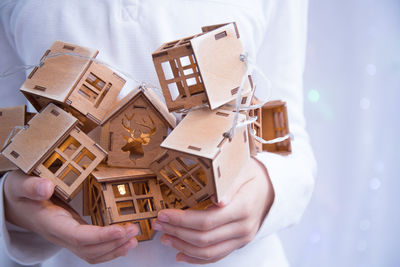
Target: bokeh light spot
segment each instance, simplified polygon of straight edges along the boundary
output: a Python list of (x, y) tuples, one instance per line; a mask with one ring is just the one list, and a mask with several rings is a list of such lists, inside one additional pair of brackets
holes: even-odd
[(360, 108), (364, 110), (365, 110), (369, 109), (370, 105), (370, 101), (369, 99), (364, 97), (364, 99), (363, 97), (360, 101)]
[(318, 244), (321, 240), (321, 235), (317, 232), (315, 232), (311, 234), (309, 238), (310, 243), (314, 244)]
[(369, 186), (371, 190), (377, 190), (381, 187), (381, 183), (380, 179), (375, 177), (376, 178), (372, 178), (369, 183)]
[(377, 71), (377, 69), (375, 65), (373, 64), (368, 64), (365, 69), (366, 73), (370, 76), (375, 76)]
[(363, 241), (359, 241), (357, 244), (357, 247), (356, 247), (359, 252), (363, 252), (366, 251), (367, 247), (367, 242)]
[(314, 102), (315, 103), (319, 101), (320, 95), (318, 91), (316, 90), (310, 90), (308, 93), (308, 99), (310, 102)]
[(362, 220), (359, 225), (361, 231), (368, 231), (370, 227), (371, 224), (369, 220), (367, 219), (363, 220)]

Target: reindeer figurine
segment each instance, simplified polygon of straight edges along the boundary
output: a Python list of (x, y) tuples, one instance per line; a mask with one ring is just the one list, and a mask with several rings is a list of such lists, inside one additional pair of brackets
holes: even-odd
[[(139, 128), (140, 134), (137, 138), (136, 135), (136, 129), (131, 129), (131, 127), (125, 124), (124, 118), (120, 121), (122, 122), (122, 126), (131, 136), (123, 136), (127, 143), (120, 149), (125, 152), (129, 151), (129, 157), (134, 163), (139, 158), (143, 158), (144, 154), (143, 146), (149, 145), (152, 136), (156, 133), (156, 127), (154, 121), (149, 114), (149, 118), (152, 124), (152, 127), (147, 126), (147, 125), (136, 122), (135, 123), (146, 128), (150, 129), (150, 133), (143, 133)], [(129, 118), (125, 113), (124, 115), (128, 122), (132, 121), (135, 114), (134, 112)], [(143, 118), (143, 122), (145, 122), (144, 120)]]

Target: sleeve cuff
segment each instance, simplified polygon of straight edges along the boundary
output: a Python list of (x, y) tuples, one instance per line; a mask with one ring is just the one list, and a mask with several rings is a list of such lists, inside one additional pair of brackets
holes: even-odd
[(3, 242), (3, 246), (7, 255), (14, 261), (23, 265), (33, 265), (42, 262), (56, 254), (61, 248), (49, 242), (39, 235), (17, 226), (10, 223), (5, 220), (4, 207), (4, 184), (7, 174), (5, 174), (1, 180), (0, 189), (0, 210), (1, 208), (0, 217), (0, 232), (1, 242)]
[(313, 159), (300, 158), (299, 155), (292, 154), (288, 156), (283, 156), (266, 152), (257, 154), (256, 159), (264, 165), (267, 170), (274, 190), (275, 196), (274, 201), (255, 238), (256, 241), (292, 225), (296, 224), (300, 219), (311, 197), (314, 185), (314, 167), (310, 167), (310, 162), (314, 162)]

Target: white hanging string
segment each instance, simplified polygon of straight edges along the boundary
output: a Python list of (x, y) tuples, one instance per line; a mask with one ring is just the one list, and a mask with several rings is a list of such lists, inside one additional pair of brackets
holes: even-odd
[[(268, 102), (272, 86), (272, 83), (259, 67), (249, 58), (247, 53), (245, 53), (240, 55), (240, 60), (245, 63), (246, 68), (242, 78), (238, 90), (234, 107), (235, 107), (235, 113), (231, 129), (223, 134), (226, 138), (232, 139), (236, 128), (245, 126), (255, 122), (254, 121), (258, 118), (253, 117), (243, 122), (238, 123), (239, 112), (249, 110), (256, 109), (261, 107)], [(52, 53), (43, 57), (37, 65), (25, 65), (14, 67), (0, 73), (0, 79), (4, 78), (19, 72), (19, 71), (31, 69), (35, 67), (41, 68), (48, 58), (53, 58), (65, 55), (81, 58), (104, 65), (132, 80), (142, 87), (147, 88), (149, 87), (162, 93), (161, 89), (153, 84), (137, 80), (128, 73), (108, 63), (98, 59), (69, 52), (61, 52), (57, 53)], [(242, 91), (249, 73), (253, 70), (257, 71), (266, 82), (267, 96), (265, 100), (258, 104), (246, 106), (242, 106), (241, 103)], [(264, 144), (275, 143), (283, 141), (290, 137), (290, 134), (282, 137), (267, 141), (255, 136), (254, 133), (251, 133), (253, 137)], [(205, 104), (191, 108), (178, 111), (176, 113), (186, 113), (192, 110), (203, 108), (209, 106)], [(17, 126), (12, 130), (3, 147), (9, 142), (9, 140), (21, 126)], [(227, 105), (230, 106), (234, 105)]]
[(250, 134), (258, 141), (263, 144), (272, 144), (281, 142), (286, 140), (287, 139), (293, 140), (294, 138), (292, 134), (290, 133), (289, 133), (284, 136), (275, 138), (276, 139), (269, 140), (265, 140), (258, 136), (252, 131), (250, 131)]
[(10, 76), (21, 71), (23, 71), (31, 69), (35, 67), (39, 67), (39, 63), (38, 65), (23, 65), (15, 67), (13, 67), (5, 71), (0, 73), (0, 79), (3, 78)]
[[(269, 101), (270, 101), (270, 97), (272, 88), (272, 83), (270, 80), (264, 73), (251, 58), (247, 56), (245, 63), (249, 65), (249, 69), (251, 69), (250, 74), (254, 70), (258, 72), (266, 83), (267, 95), (264, 100), (263, 100), (259, 102), (261, 103), (252, 105), (246, 106), (240, 106), (240, 111), (245, 111), (260, 108)], [(227, 104), (228, 106), (235, 107), (236, 105)]]
[[(237, 122), (240, 111), (244, 111), (256, 109), (260, 108), (269, 101), (272, 86), (271, 82), (261, 69), (249, 58), (247, 53), (240, 55), (240, 60), (246, 63), (246, 70), (243, 75), (241, 84), (239, 88), (237, 98), (236, 96), (235, 111), (235, 116), (232, 125), (231, 129), (223, 134), (224, 137), (231, 139), (234, 135), (235, 129), (246, 125), (250, 125), (256, 121), (258, 117), (251, 117), (247, 120), (243, 122), (239, 123)], [(245, 81), (249, 74), (252, 70), (256, 70), (261, 76), (265, 80), (267, 89), (267, 96), (261, 103), (253, 105), (243, 106), (240, 104), (241, 94)], [(272, 144), (281, 142), (288, 139), (293, 140), (293, 136), (290, 132), (284, 136), (280, 137), (270, 140), (266, 140), (256, 135), (253, 131), (249, 129), (251, 134), (255, 139), (263, 144)], [(233, 106), (232, 104), (228, 106)]]
[(19, 71), (31, 69), (35, 67), (41, 68), (47, 59), (53, 58), (65, 55), (81, 58), (104, 65), (118, 73), (130, 79), (139, 85), (143, 87), (149, 87), (153, 89), (157, 90), (162, 93), (160, 88), (148, 82), (139, 81), (132, 76), (128, 73), (106, 62), (92, 57), (81, 55), (76, 53), (68, 52), (59, 52), (55, 53), (51, 53), (43, 57), (37, 65), (24, 65), (16, 67), (11, 68), (5, 71), (0, 73), (0, 79), (10, 76), (19, 72)]
[(240, 61), (245, 62), (245, 66), (246, 68), (241, 80), (241, 83), (238, 90), (236, 98), (235, 109), (235, 113), (231, 129), (227, 132), (226, 132), (222, 135), (226, 138), (232, 139), (233, 136), (236, 128), (240, 109), (241, 97), (243, 88), (249, 73), (249, 65), (247, 64), (247, 60), (248, 56), (247, 53), (245, 54), (241, 54), (240, 57)]
[(194, 110), (202, 109), (206, 107), (210, 108), (209, 107), (209, 105), (207, 104), (201, 104), (201, 105), (189, 108), (182, 109), (174, 111), (176, 113), (187, 113)]

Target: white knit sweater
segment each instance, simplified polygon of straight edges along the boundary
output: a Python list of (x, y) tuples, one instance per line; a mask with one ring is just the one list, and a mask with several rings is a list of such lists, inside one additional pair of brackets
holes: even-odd
[[(271, 99), (282, 99), (288, 104), (290, 130), (294, 135), (292, 155), (285, 157), (269, 153), (262, 153), (257, 156), (268, 169), (275, 192), (275, 199), (272, 207), (256, 237), (251, 243), (211, 266), (271, 266), (276, 267), (288, 265), (276, 232), (298, 222), (311, 196), (314, 182), (315, 162), (305, 129), (305, 121), (303, 116), (302, 79), (304, 65), (306, 37), (307, 0), (161, 0), (56, 0), (3, 0), (0, 4), (0, 72), (10, 67), (25, 64), (36, 64), (44, 52), (56, 39), (100, 50), (98, 58), (122, 69), (138, 80), (159, 84), (150, 54), (163, 43), (201, 32), (201, 26), (236, 21), (246, 50), (272, 82)], [(1, 195), (0, 234), (8, 255), (17, 262), (28, 264), (43, 262), (41, 266), (84, 266), (89, 265), (67, 250), (55, 246), (34, 233), (27, 232), (5, 222)], [(130, 251), (128, 257), (120, 258), (99, 266), (183, 266), (187, 264), (174, 262), (176, 251), (160, 244), (160, 232), (152, 240), (140, 243), (138, 247)], [(24, 100), (17, 92), (29, 71), (0, 80), (0, 106), (7, 106), (19, 103), (23, 104)], [(257, 87), (256, 95), (261, 99), (267, 95), (265, 83), (259, 76), (255, 75)], [(134, 88), (125, 85), (125, 91)], [(79, 204), (79, 198), (72, 203)]]

